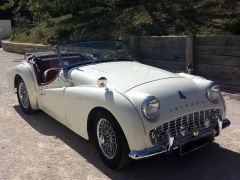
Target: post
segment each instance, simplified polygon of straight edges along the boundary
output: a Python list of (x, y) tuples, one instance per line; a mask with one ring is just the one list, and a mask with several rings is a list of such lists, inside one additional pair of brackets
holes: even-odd
[(187, 36), (186, 39), (186, 54), (185, 67), (186, 73), (191, 74), (195, 74), (196, 71), (195, 66), (196, 68), (195, 64), (194, 59), (195, 61), (195, 41), (196, 37), (194, 36)]

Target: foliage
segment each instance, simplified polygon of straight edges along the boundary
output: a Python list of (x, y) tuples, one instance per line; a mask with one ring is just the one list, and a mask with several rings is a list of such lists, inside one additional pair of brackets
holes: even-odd
[(188, 34), (194, 34), (199, 33), (200, 28), (203, 27), (219, 29), (223, 28), (225, 24), (232, 20), (232, 18), (236, 17), (240, 15), (240, 6), (239, 1), (235, 0), (212, 0), (208, 1), (204, 0), (167, 0), (157, 0), (156, 3), (152, 3), (153, 1), (146, 0), (142, 0), (144, 6), (149, 15), (152, 19), (155, 26), (153, 33), (161, 35), (167, 34), (170, 32), (182, 32)]
[[(13, 35), (12, 39), (18, 41), (24, 40), (41, 43), (49, 43), (53, 44), (64, 41), (84, 39), (119, 38), (123, 38), (129, 35), (168, 35), (173, 34), (177, 35), (192, 34), (239, 34), (239, 25), (240, 5), (239, 0), (130, 0), (65, 0), (8, 0), (0, 9), (4, 7), (6, 9), (12, 8), (15, 15), (14, 19), (16, 28), (14, 32), (20, 36)], [(31, 13), (23, 18), (22, 12), (30, 11)], [(36, 23), (36, 27), (31, 25)]]
[(0, 6), (0, 10), (5, 10), (9, 9), (14, 6), (15, 2), (14, 0), (9, 0), (4, 3), (4, 4)]
[(226, 30), (232, 33), (233, 34), (240, 35), (240, 19), (239, 18), (233, 21), (229, 24), (226, 26)]

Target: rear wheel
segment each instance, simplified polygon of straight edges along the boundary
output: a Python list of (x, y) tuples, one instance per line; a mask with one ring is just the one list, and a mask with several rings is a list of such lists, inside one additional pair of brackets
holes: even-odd
[(104, 162), (107, 165), (111, 168), (116, 169), (120, 169), (124, 167), (130, 162), (130, 158), (128, 157), (129, 149), (126, 139), (119, 125), (116, 120), (111, 114), (107, 113), (98, 113), (96, 116), (95, 120), (94, 129), (94, 141), (101, 158)]
[(31, 108), (31, 106), (28, 93), (26, 86), (23, 80), (22, 79), (18, 79), (17, 84), (17, 95), (19, 104), (24, 113), (30, 114), (31, 113), (35, 111)]

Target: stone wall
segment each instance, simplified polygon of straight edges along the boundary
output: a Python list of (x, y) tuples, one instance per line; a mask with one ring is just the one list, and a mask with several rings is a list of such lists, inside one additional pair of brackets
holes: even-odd
[(45, 45), (39, 44), (22, 43), (17, 43), (8, 41), (6, 40), (7, 41), (2, 41), (2, 46), (4, 51), (11, 52), (15, 53), (24, 54), (28, 52), (32, 52), (45, 51), (52, 48), (53, 47)]

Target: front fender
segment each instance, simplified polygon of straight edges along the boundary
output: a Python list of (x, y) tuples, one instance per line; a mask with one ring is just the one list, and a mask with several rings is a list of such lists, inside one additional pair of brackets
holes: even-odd
[(18, 75), (22, 78), (26, 85), (29, 97), (30, 102), (32, 109), (39, 109), (38, 104), (37, 96), (34, 79), (32, 73), (30, 69), (26, 63), (21, 63), (10, 69), (9, 70), (7, 76), (8, 85), (11, 90), (11, 91), (15, 92), (15, 77)]
[(66, 117), (67, 125), (74, 131), (88, 140), (87, 123), (88, 116), (92, 109), (96, 107), (101, 107), (107, 109), (116, 118), (124, 133), (126, 137), (129, 147), (131, 151), (136, 150), (141, 150), (146, 148), (145, 139), (145, 132), (143, 124), (138, 113), (130, 101), (121, 94), (116, 91), (112, 90), (105, 90), (105, 88), (93, 87), (84, 87), (79, 86), (75, 87), (70, 87), (66, 88), (64, 95), (64, 102), (67, 108), (66, 112)]

